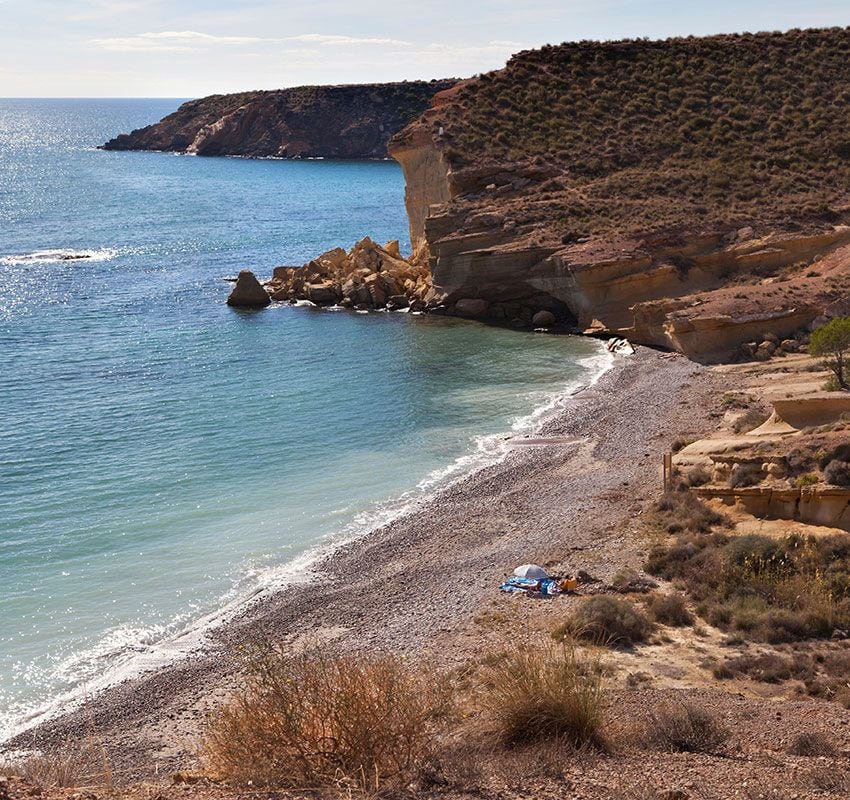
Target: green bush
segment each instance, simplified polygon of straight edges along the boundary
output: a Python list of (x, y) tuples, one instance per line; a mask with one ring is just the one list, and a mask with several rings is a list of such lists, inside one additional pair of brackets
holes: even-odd
[(809, 347), (810, 355), (824, 358), (824, 366), (833, 373), (837, 388), (844, 389), (850, 389), (848, 383), (847, 364), (850, 353), (850, 317), (834, 318), (813, 333)]

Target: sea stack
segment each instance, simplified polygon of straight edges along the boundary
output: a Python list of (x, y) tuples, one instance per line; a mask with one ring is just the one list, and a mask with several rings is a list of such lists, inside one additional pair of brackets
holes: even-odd
[(234, 307), (245, 308), (261, 308), (270, 304), (270, 297), (253, 273), (248, 269), (240, 271), (233, 289), (227, 299), (227, 304)]

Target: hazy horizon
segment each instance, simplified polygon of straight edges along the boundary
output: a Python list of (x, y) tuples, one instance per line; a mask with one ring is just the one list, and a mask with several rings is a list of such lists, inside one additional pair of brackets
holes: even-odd
[(7, 98), (192, 98), (217, 93), (281, 88), (300, 85), (366, 83), (468, 76), (501, 67), (515, 51), (566, 41), (678, 36), (850, 25), (850, 7), (835, 0), (818, 0), (803, 7), (788, 0), (722, 0), (694, 3), (685, 9), (670, 0), (531, 0), (520, 7), (506, 0), (452, 4), (439, 0), (428, 5), (365, 0), (354, 7), (339, 0), (318, 0), (308, 6), (259, 0), (187, 0), (178, 6), (155, 0), (0, 0), (0, 96)]

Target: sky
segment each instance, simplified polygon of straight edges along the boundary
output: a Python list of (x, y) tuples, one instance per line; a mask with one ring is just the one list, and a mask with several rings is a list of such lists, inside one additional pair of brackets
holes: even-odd
[(0, 0), (0, 97), (196, 97), (214, 93), (314, 84), (374, 82), (468, 76), (500, 67), (514, 52), (547, 44), (578, 40), (631, 38), (850, 25), (849, 0), (528, 0), (357, 0), (302, 0), (298, 2), (261, 0)]

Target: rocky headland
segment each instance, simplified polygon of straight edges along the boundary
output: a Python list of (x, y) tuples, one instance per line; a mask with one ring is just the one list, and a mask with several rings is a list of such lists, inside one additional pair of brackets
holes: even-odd
[[(427, 84), (427, 110), (389, 139), (389, 151), (404, 171), (413, 256), (404, 260), (394, 244), (382, 249), (367, 239), (349, 253), (330, 250), (301, 269), (278, 267), (266, 287), (272, 300), (363, 308), (404, 307), (525, 327), (560, 325), (581, 332), (626, 337), (638, 343), (676, 350), (703, 362), (768, 357), (781, 342), (802, 344), (806, 331), (850, 310), (850, 140), (846, 132), (850, 98), (843, 84), (850, 28), (666, 40), (565, 44), (517, 54), (503, 69), (464, 81)], [(255, 137), (231, 128), (226, 149), (203, 144), (209, 122), (185, 149), (200, 152), (257, 152)], [(189, 110), (195, 125), (201, 115), (189, 105), (150, 131), (173, 130)], [(250, 105), (243, 96), (231, 96), (240, 117)], [(216, 119), (231, 118), (230, 105), (215, 110)]]
[(252, 157), (298, 158), (305, 157), (344, 158), (386, 158), (389, 138), (427, 109), (434, 94), (453, 85), (453, 79), (366, 85), (302, 87), (211, 96), (183, 103), (177, 111), (157, 123), (113, 138), (102, 146), (107, 150), (147, 150), (179, 152), (208, 156), (226, 155)]
[(467, 80), (435, 95), (433, 107), (390, 141), (390, 153), (404, 168), (411, 237), (416, 255), (430, 265), (434, 299), (449, 307), (475, 299), (482, 317), (503, 318), (503, 303), (549, 300), (563, 309), (580, 330), (626, 336), (643, 343), (675, 349), (702, 361), (721, 361), (758, 346), (768, 332), (784, 338), (829, 316), (847, 313), (850, 282), (850, 145), (846, 126), (850, 104), (844, 81), (850, 29), (833, 29), (660, 41), (587, 42), (548, 47), (515, 55), (504, 69)]

